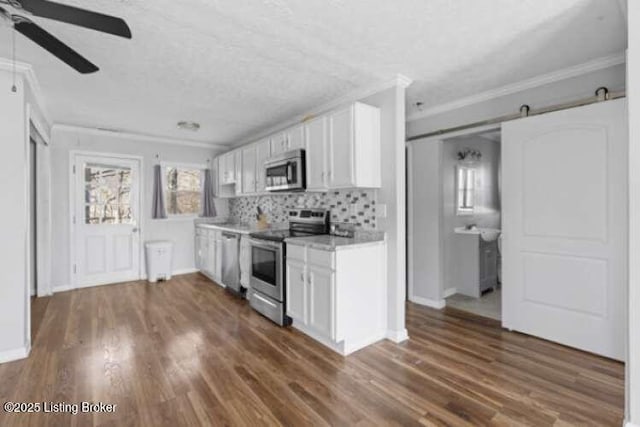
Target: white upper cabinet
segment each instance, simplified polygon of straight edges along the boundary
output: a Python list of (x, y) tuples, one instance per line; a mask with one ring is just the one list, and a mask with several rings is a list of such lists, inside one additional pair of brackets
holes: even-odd
[(268, 160), (271, 155), (270, 146), (270, 140), (267, 138), (256, 143), (256, 192), (260, 193), (265, 191), (266, 183), (266, 177), (264, 167), (264, 163)]
[(298, 125), (291, 128), (286, 131), (287, 147), (286, 145), (287, 150), (303, 149), (305, 148), (305, 144), (304, 125)]
[[(307, 189), (313, 191), (324, 191), (330, 189), (353, 188), (381, 188), (381, 178), (380, 112), (378, 108), (357, 102), (312, 119), (265, 138), (247, 147), (223, 154), (218, 159), (218, 175), (220, 185), (235, 184), (235, 195), (262, 193), (265, 189), (264, 163), (271, 157), (295, 149), (306, 149), (306, 179)], [(228, 189), (220, 194), (228, 195)]]
[(234, 180), (235, 184), (235, 195), (242, 195), (242, 177), (243, 173), (242, 166), (242, 149), (236, 149), (233, 153), (235, 169), (233, 175), (235, 176)]
[(256, 192), (257, 177), (256, 174), (257, 171), (256, 154), (257, 145), (253, 144), (242, 149), (242, 194), (251, 194)]
[(287, 138), (287, 132), (281, 132), (276, 134), (271, 137), (271, 155), (274, 156), (281, 153), (288, 151)]
[(219, 171), (219, 181), (221, 185), (231, 184), (235, 183), (235, 166), (235, 156), (233, 152), (229, 152), (231, 153), (226, 153), (219, 157), (219, 161), (218, 165)]
[(304, 126), (305, 132), (305, 137), (307, 188), (309, 190), (322, 190), (327, 188), (327, 183), (325, 179), (326, 161), (326, 153), (327, 121), (326, 116), (322, 116), (306, 122)]
[(329, 114), (328, 163), (326, 172), (329, 188), (336, 188), (355, 187), (354, 142), (354, 110), (353, 105), (349, 107)]
[(307, 189), (312, 190), (320, 190), (346, 188), (377, 188), (381, 187), (380, 124), (380, 118), (379, 109), (362, 103), (356, 103), (330, 113), (305, 123), (306, 135)]

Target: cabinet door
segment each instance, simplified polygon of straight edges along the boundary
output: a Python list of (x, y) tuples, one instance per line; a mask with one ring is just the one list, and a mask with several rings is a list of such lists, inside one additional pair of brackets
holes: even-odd
[(225, 155), (225, 173), (226, 179), (225, 183), (230, 184), (235, 183), (235, 153), (232, 152)]
[(215, 247), (215, 239), (211, 237), (206, 239), (206, 250), (204, 253), (205, 257), (204, 266), (204, 270), (209, 276), (214, 277), (215, 267), (215, 258), (216, 254)]
[(275, 135), (271, 137), (271, 156), (276, 155), (287, 151), (287, 136), (286, 132), (282, 132)]
[(353, 106), (348, 107), (330, 114), (329, 119), (328, 156), (329, 162), (327, 170), (329, 188), (342, 188), (354, 186), (354, 163), (353, 159), (354, 143), (354, 127)]
[(266, 183), (266, 177), (265, 173), (264, 164), (269, 158), (271, 154), (270, 149), (270, 139), (260, 140), (256, 145), (256, 192), (260, 193), (265, 191)]
[(203, 271), (205, 266), (206, 240), (205, 236), (200, 235), (196, 235), (195, 242), (195, 257), (196, 267), (199, 271)]
[(334, 319), (335, 295), (334, 288), (335, 276), (332, 270), (310, 266), (308, 267), (309, 283), (309, 325), (318, 332), (331, 339), (335, 339), (334, 326)]
[(237, 149), (239, 150), (234, 151), (233, 155), (234, 159), (234, 165), (235, 169), (233, 173), (234, 177), (235, 187), (235, 195), (241, 195), (243, 190), (242, 183), (242, 149)]
[(287, 150), (303, 149), (305, 146), (304, 133), (304, 129), (303, 125), (299, 125), (294, 127), (287, 131), (287, 142), (286, 146)]
[(326, 189), (326, 172), (326, 140), (327, 132), (326, 117), (323, 116), (305, 123), (305, 143), (306, 155), (307, 189), (312, 190), (319, 190)]
[(226, 174), (225, 176), (226, 168), (226, 159), (224, 155), (223, 155), (216, 157), (216, 161), (218, 176), (218, 180), (217, 184), (218, 186), (222, 185), (226, 183)]
[(293, 261), (287, 261), (286, 276), (286, 300), (287, 304), (286, 313), (293, 319), (306, 325), (307, 323), (307, 289), (305, 277), (306, 271), (304, 264)]
[(256, 145), (252, 145), (242, 150), (242, 194), (248, 194), (255, 193), (256, 189)]

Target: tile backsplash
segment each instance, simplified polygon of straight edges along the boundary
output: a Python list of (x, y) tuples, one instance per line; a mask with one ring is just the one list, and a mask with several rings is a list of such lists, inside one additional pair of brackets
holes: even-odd
[(269, 222), (273, 224), (287, 222), (287, 209), (302, 207), (311, 208), (323, 208), (331, 210), (331, 222), (337, 222), (354, 224), (357, 229), (376, 230), (376, 190), (352, 189), (354, 190), (337, 190), (318, 193), (298, 193), (276, 194), (233, 198), (229, 200), (229, 211), (231, 219), (241, 222), (250, 223), (256, 222), (257, 207), (259, 206), (267, 216)]

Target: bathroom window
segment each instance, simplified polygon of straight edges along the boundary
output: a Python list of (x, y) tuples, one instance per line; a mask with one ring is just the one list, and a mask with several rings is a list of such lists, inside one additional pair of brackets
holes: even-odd
[(464, 166), (458, 166), (457, 171), (457, 215), (468, 215), (473, 214), (474, 210), (475, 177), (475, 168)]
[(202, 180), (202, 168), (177, 165), (165, 166), (165, 199), (167, 214), (170, 216), (194, 216), (199, 214), (201, 210)]

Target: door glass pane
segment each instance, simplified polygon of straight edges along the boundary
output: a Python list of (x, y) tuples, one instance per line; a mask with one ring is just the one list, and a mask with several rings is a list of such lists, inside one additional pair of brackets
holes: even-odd
[(133, 222), (133, 216), (131, 210), (131, 192), (132, 176), (130, 168), (95, 164), (86, 164), (83, 171), (85, 187), (85, 224), (129, 224)]
[(276, 251), (256, 247), (252, 247), (252, 276), (257, 278), (274, 286), (276, 286)]

